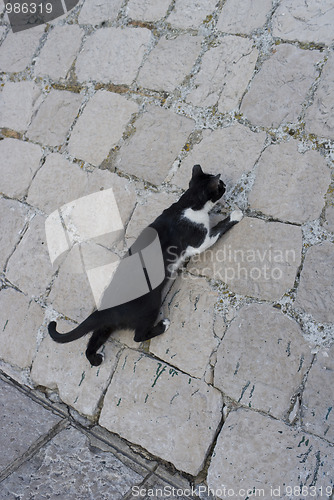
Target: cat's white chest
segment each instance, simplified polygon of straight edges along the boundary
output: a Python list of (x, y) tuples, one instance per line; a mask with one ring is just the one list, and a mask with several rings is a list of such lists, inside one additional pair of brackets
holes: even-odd
[(209, 211), (211, 207), (210, 208), (206, 208), (209, 202), (207, 202), (207, 204), (200, 210), (194, 210), (190, 208), (187, 208), (183, 213), (183, 217), (186, 218), (192, 222), (192, 223), (204, 225), (204, 226), (208, 232), (209, 230), (209, 216), (208, 211)]
[(191, 257), (198, 254), (202, 252), (211, 246), (218, 238), (218, 236), (212, 237), (209, 236), (210, 232), (210, 225), (209, 212), (214, 204), (209, 200), (202, 209), (196, 211), (190, 208), (186, 209), (183, 214), (183, 217), (187, 218), (193, 223), (202, 225), (206, 228), (207, 233), (203, 242), (199, 247), (188, 246), (184, 254), (184, 258)]

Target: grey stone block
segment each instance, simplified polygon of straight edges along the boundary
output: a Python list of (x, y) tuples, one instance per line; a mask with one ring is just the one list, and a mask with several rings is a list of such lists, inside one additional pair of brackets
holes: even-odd
[[(0, 455), (0, 471), (6, 468), (15, 460), (21, 457), (34, 444), (36, 440), (47, 434), (60, 420), (60, 418), (33, 401), (28, 397), (16, 388), (0, 379), (0, 419), (2, 431), (0, 435), (0, 445), (2, 452)], [(4, 491), (1, 485), (2, 495)]]
[(285, 292), (293, 287), (297, 271), (301, 261), (302, 239), (301, 229), (296, 226), (250, 218), (245, 218), (240, 222), (210, 249), (198, 256), (192, 258), (187, 269), (194, 274), (200, 274), (212, 279), (218, 280), (228, 284), (230, 290), (239, 294), (269, 300), (278, 300)]
[(95, 165), (99, 165), (107, 156), (112, 147), (114, 147), (121, 138), (125, 128), (126, 124), (130, 121), (131, 115), (138, 111), (138, 106), (124, 97), (117, 94), (102, 90), (96, 93), (87, 104), (82, 114), (79, 118), (71, 134), (68, 149), (71, 155), (89, 162)]
[(334, 311), (332, 306), (334, 298), (334, 245), (327, 240), (319, 245), (313, 246), (307, 251), (298, 289), (296, 299), (295, 306), (302, 309), (307, 313), (312, 314), (316, 321), (329, 323), (334, 321)]
[(277, 146), (273, 146), (266, 149), (260, 158), (256, 174), (256, 179), (249, 197), (249, 202), (251, 207), (275, 218), (286, 221), (301, 223), (316, 219), (319, 217), (325, 202), (324, 198), (331, 181), (330, 171), (325, 160), (316, 152), (311, 150), (302, 154), (298, 153), (297, 144), (291, 139), (289, 143), (282, 143)]
[(279, 127), (282, 123), (295, 122), (302, 110), (301, 106), (306, 97), (307, 92), (317, 75), (315, 64), (323, 59), (321, 52), (304, 50), (287, 44), (276, 46), (275, 52), (263, 65), (261, 69), (253, 78), (250, 89), (243, 99), (241, 107), (241, 112), (254, 124), (266, 127)]
[(31, 81), (12, 82), (8, 81), (0, 94), (0, 126), (9, 128), (21, 132), (25, 131), (30, 123), (34, 112), (36, 112), (41, 101), (42, 94), (39, 88)]
[(128, 28), (103, 28), (93, 33), (85, 42), (82, 50), (78, 56), (76, 64), (76, 73), (79, 81), (84, 81), (93, 80), (108, 83), (130, 85), (134, 80), (143, 58), (144, 54), (148, 47), (151, 37), (150, 31), (144, 28), (140, 29)]
[(232, 398), (236, 401), (255, 409), (264, 411), (278, 418), (283, 418), (291, 406), (291, 400), (301, 384), (304, 376), (311, 364), (312, 357), (311, 350), (303, 338), (299, 326), (293, 321), (271, 306), (266, 304), (253, 304), (243, 307), (226, 332), (217, 352), (217, 361), (214, 373), (214, 386)]
[(133, 443), (140, 445), (156, 456), (173, 463), (178, 468), (195, 476), (202, 469), (206, 456), (221, 418), (222, 399), (220, 392), (197, 379), (189, 377), (166, 364), (127, 348), (122, 354), (106, 395), (99, 423), (104, 427)]
[(75, 497), (81, 500), (89, 500), (93, 499), (106, 500), (112, 499), (119, 500), (130, 490), (132, 485), (139, 484), (143, 481), (143, 477), (125, 465), (111, 453), (103, 451), (96, 446), (90, 447), (84, 434), (73, 428), (69, 428), (61, 432), (42, 448), (28, 461), (2, 483), (2, 495), (4, 500), (11, 499), (15, 496), (25, 500), (31, 499), (32, 495), (36, 498), (60, 498), (67, 500)]
[(0, 165), (1, 187), (1, 192), (10, 197), (21, 199), (26, 195), (33, 177), (39, 168), (42, 155), (42, 151), (39, 146), (11, 138), (6, 138), (0, 142), (0, 149), (1, 161)]
[(123, 145), (116, 160), (116, 164), (119, 169), (155, 184), (160, 184), (164, 179), (181, 149), (185, 144), (187, 139), (195, 124), (193, 120), (176, 114), (169, 110), (163, 109), (153, 106), (149, 106), (148, 110), (135, 123), (136, 131), (126, 144)]
[(61, 91), (52, 89), (42, 104), (28, 129), (27, 136), (32, 140), (40, 143), (44, 145), (55, 146), (61, 145), (65, 140), (71, 126), (79, 110), (82, 100), (81, 95), (66, 91)]
[[(332, 447), (323, 440), (290, 427), (278, 421), (250, 410), (241, 409), (231, 413), (228, 417), (218, 438), (208, 473), (208, 486), (216, 491), (225, 489), (226, 495), (229, 488), (235, 499), (243, 500), (247, 495), (247, 491), (253, 492), (248, 496), (287, 498), (305, 498), (315, 496), (320, 492), (333, 491), (333, 481), (332, 472), (334, 464)], [(305, 487), (303, 495), (301, 488)]]
[(333, 41), (333, 32), (332, 28), (334, 21), (334, 17), (333, 6), (331, 0), (325, 0), (320, 3), (316, 0), (312, 0), (306, 3), (302, 0), (283, 0), (276, 11), (273, 17), (273, 35), (287, 40), (297, 40), (303, 42), (310, 42), (323, 43), (330, 45)]
[(203, 138), (199, 144), (195, 144), (192, 150), (186, 158), (181, 162), (181, 166), (173, 177), (171, 183), (175, 184), (185, 189), (188, 187), (191, 175), (193, 165), (198, 164), (202, 166), (204, 172), (212, 174), (221, 174), (221, 178), (229, 189), (240, 180), (242, 174), (251, 171), (263, 148), (266, 136), (264, 132), (256, 133), (252, 132), (248, 128), (237, 123), (229, 127), (212, 131), (208, 130), (203, 130)]
[(188, 34), (184, 34), (172, 39), (164, 37), (160, 39), (158, 43), (150, 53), (139, 72), (137, 81), (140, 86), (151, 89), (171, 92), (179, 85), (180, 85), (193, 66), (200, 52), (202, 37), (192, 36)]

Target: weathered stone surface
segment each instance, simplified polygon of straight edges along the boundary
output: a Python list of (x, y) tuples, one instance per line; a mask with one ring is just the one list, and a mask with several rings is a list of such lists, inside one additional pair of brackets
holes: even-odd
[(221, 178), (226, 184), (228, 189), (232, 187), (240, 178), (242, 174), (248, 172), (252, 169), (260, 154), (263, 148), (266, 135), (264, 132), (256, 133), (250, 131), (247, 127), (237, 124), (235, 124), (227, 128), (214, 130), (215, 131), (204, 130), (202, 141), (194, 146), (190, 154), (182, 161), (181, 166), (172, 179), (172, 183), (186, 189), (191, 178), (192, 166), (200, 163), (204, 171), (213, 174), (221, 173)]
[(170, 320), (171, 324), (166, 334), (152, 339), (150, 343), (150, 352), (160, 358), (194, 377), (203, 377), (211, 355), (218, 345), (218, 340), (215, 336), (213, 328), (214, 306), (217, 301), (218, 296), (217, 292), (213, 292), (204, 278), (190, 277), (185, 276), (180, 277), (173, 286), (166, 298), (168, 306), (167, 316)]
[(47, 287), (51, 281), (53, 272), (48, 253), (44, 228), (45, 222), (44, 217), (37, 215), (30, 223), (27, 230), (15, 251), (9, 259), (7, 267), (7, 277), (11, 282), (15, 284), (25, 293), (32, 297), (45, 293)]
[[(27, 135), (30, 139), (45, 145), (56, 146), (61, 145), (65, 140), (69, 130), (79, 110), (82, 100), (82, 96), (66, 91), (61, 91), (52, 89), (40, 107), (28, 130)], [(50, 116), (53, 119), (50, 121)]]
[(304, 340), (299, 326), (270, 305), (264, 304), (252, 304), (243, 307), (226, 332), (217, 352), (217, 361), (214, 373), (214, 386), (235, 400), (246, 406), (267, 412), (278, 418), (283, 418), (291, 404), (291, 399), (297, 390), (311, 364), (312, 357), (311, 350)]
[(108, 0), (91, 0), (90, 2), (85, 2), (80, 12), (78, 20), (80, 24), (87, 24), (96, 25), (104, 21), (112, 22), (116, 20), (119, 10), (122, 4), (122, 0), (114, 0), (112, 3)]
[(235, 226), (211, 249), (198, 256), (192, 258), (187, 268), (190, 272), (225, 282), (233, 292), (266, 300), (277, 300), (288, 290), (293, 287), (297, 271), (301, 261), (302, 237), (300, 227), (274, 222), (267, 222), (257, 219), (245, 218)]
[[(109, 383), (111, 375), (116, 367), (118, 350), (112, 342), (107, 342), (103, 349), (105, 357), (104, 361), (100, 367), (91, 366), (85, 355), (88, 336), (70, 344), (61, 344), (55, 343), (46, 332), (33, 363), (31, 374), (32, 381), (37, 385), (49, 388), (53, 390), (57, 389), (61, 400), (83, 414), (91, 417), (96, 414), (100, 400)], [(63, 332), (69, 331), (76, 326), (60, 320), (57, 327), (58, 331)]]
[(306, 129), (308, 132), (333, 139), (334, 139), (334, 126), (332, 118), (334, 111), (334, 59), (333, 54), (330, 54), (322, 74), (319, 86), (315, 94), (313, 103), (307, 110), (305, 115)]
[(16, 497), (26, 500), (30, 498), (78, 498), (85, 500), (94, 498), (102, 500), (114, 499), (121, 500), (133, 485), (141, 484), (143, 477), (127, 466), (111, 453), (95, 446), (89, 446), (88, 439), (83, 433), (72, 427), (63, 431), (57, 435), (37, 452), (29, 461), (24, 463), (21, 467), (2, 482), (2, 494), (4, 500), (9, 500)]
[(172, 463), (181, 470), (196, 475), (201, 469), (221, 418), (222, 397), (219, 391), (196, 379), (192, 379), (169, 366), (138, 352), (127, 349), (122, 354), (106, 395), (100, 419), (101, 425), (130, 441), (144, 447), (150, 452)]
[(259, 73), (256, 74), (252, 81), (251, 88), (245, 96), (242, 102), (241, 111), (253, 124), (269, 127), (277, 127), (282, 123), (291, 122), (295, 122), (302, 109), (301, 106), (306, 96), (308, 90), (316, 77), (316, 69), (315, 64), (323, 58), (322, 54), (317, 51), (309, 51), (300, 49), (291, 45), (278, 45), (274, 53), (269, 60), (265, 61)]
[(76, 54), (79, 49), (84, 32), (76, 25), (64, 25), (62, 26), (56, 26), (49, 34), (46, 42), (39, 56), (36, 61), (35, 68), (35, 75), (47, 75), (53, 79), (65, 78), (74, 60)]
[(47, 214), (51, 214), (55, 210), (65, 203), (79, 198), (84, 192), (87, 181), (87, 174), (77, 165), (73, 164), (57, 153), (54, 153), (49, 155), (41, 169), (37, 173), (29, 189), (27, 200), (28, 203), (41, 209)]
[(10, 138), (5, 138), (0, 143), (0, 157), (1, 155), (0, 169), (1, 185), (0, 189), (2, 193), (10, 197), (22, 199), (26, 194), (32, 179), (39, 167), (42, 155), (42, 151), (40, 147), (36, 145)]
[(41, 97), (41, 91), (33, 82), (27, 81), (20, 82), (7, 82), (0, 94), (0, 126), (9, 128), (23, 133), (27, 128), (31, 120), (33, 113), (37, 108)]
[(215, 105), (219, 99), (218, 109), (222, 112), (228, 112), (237, 107), (240, 100), (252, 76), (257, 58), (258, 54), (257, 48), (252, 49), (252, 43), (249, 39), (232, 36), (228, 36), (220, 39), (220, 44), (206, 52), (203, 57), (200, 71), (196, 76), (194, 80), (194, 88), (187, 97), (187, 101), (198, 106), (210, 106)]
[(20, 237), (20, 233), (23, 229), (27, 218), (28, 210), (26, 206), (18, 202), (1, 198), (0, 199), (0, 211), (1, 215), (0, 222), (0, 238), (1, 242), (0, 253), (0, 268), (3, 269), (8, 258), (13, 251)]
[(107, 189), (112, 188), (122, 220), (123, 224), (126, 225), (131, 215), (136, 202), (136, 194), (133, 186), (128, 180), (106, 170), (95, 170), (92, 172), (87, 172), (83, 170), (77, 165), (72, 163), (59, 154), (54, 153), (49, 155), (44, 164), (35, 177), (28, 192), (27, 202), (43, 210), (46, 214), (50, 214), (64, 204), (90, 194)]
[(289, 40), (297, 40), (303, 42), (315, 42), (329, 44), (333, 43), (333, 36), (334, 10), (331, 0), (323, 0), (320, 2), (317, 0), (311, 0), (306, 3), (302, 0), (283, 0), (276, 11), (273, 17), (273, 36)]
[(334, 443), (334, 422), (333, 399), (334, 369), (333, 357), (334, 351), (333, 346), (332, 348), (318, 352), (314, 363), (309, 373), (302, 398), (302, 423), (305, 430), (320, 436)]
[(184, 79), (190, 72), (200, 51), (202, 37), (187, 35), (189, 34), (180, 35), (176, 38), (170, 39), (164, 37), (160, 39), (157, 45), (150, 53), (139, 73), (137, 81), (140, 86), (152, 89), (161, 90), (172, 92)]
[(298, 308), (302, 308), (305, 312), (310, 314), (318, 321), (327, 323), (334, 321), (334, 310), (332, 306), (334, 299), (334, 245), (328, 241), (312, 247), (307, 251), (298, 289), (295, 305)]
[(129, 17), (133, 19), (137, 19), (149, 21), (156, 21), (164, 17), (170, 4), (170, 0), (147, 0), (143, 3), (142, 0), (130, 0), (127, 5), (126, 12)]
[(24, 70), (31, 62), (34, 54), (38, 46), (40, 38), (44, 32), (44, 26), (37, 26), (37, 27), (16, 33), (9, 32), (5, 40), (2, 44), (0, 50), (0, 71), (5, 72), (19, 72)]
[[(333, 487), (332, 471), (334, 466), (333, 449), (328, 443), (313, 436), (287, 426), (281, 422), (267, 417), (250, 410), (240, 409), (229, 415), (218, 438), (208, 474), (208, 486), (215, 490), (226, 488), (226, 492), (230, 489), (235, 491), (233, 497), (239, 500), (246, 498), (248, 489), (252, 491), (248, 496), (255, 496), (253, 488), (258, 492), (256, 496), (270, 499), (274, 494), (278, 498), (304, 498), (319, 491), (326, 491), (326, 487)], [(306, 496), (298, 490), (304, 486), (308, 486), (308, 492)], [(239, 494), (240, 489), (244, 490), (244, 494)]]
[(320, 156), (318, 152), (310, 150), (302, 154), (298, 153), (298, 146), (295, 141), (291, 141), (267, 148), (262, 155), (258, 165), (255, 183), (249, 196), (249, 201), (251, 208), (285, 221), (301, 223), (319, 218), (325, 202), (324, 198), (331, 180), (330, 171), (324, 158)]
[(327, 207), (325, 213), (326, 221), (324, 225), (324, 226), (328, 231), (333, 232), (334, 232), (334, 205), (332, 205)]
[(87, 104), (82, 114), (79, 118), (72, 132), (68, 147), (70, 154), (76, 157), (89, 162), (95, 165), (99, 165), (108, 154), (111, 148), (114, 147), (121, 138), (126, 125), (129, 121), (132, 114), (138, 111), (138, 105), (117, 94), (103, 90), (96, 93)]
[(177, 201), (178, 197), (174, 194), (168, 193), (159, 193), (149, 192), (144, 200), (140, 199), (132, 215), (126, 231), (127, 246), (130, 247), (131, 245), (145, 227), (152, 223), (154, 219), (173, 203)]
[(73, 273), (73, 267), (65, 259), (65, 263), (61, 267), (52, 287), (52, 289), (48, 298), (48, 302), (55, 310), (60, 312), (67, 317), (80, 323), (90, 314), (91, 314), (96, 305), (87, 275), (84, 273)]
[(163, 181), (172, 165), (173, 162), (186, 142), (187, 138), (194, 127), (194, 120), (177, 115), (171, 111), (163, 109), (153, 106), (149, 106), (148, 110), (135, 123), (136, 131), (133, 137), (131, 137), (128, 143), (123, 145), (121, 149), (116, 163), (118, 168), (154, 184), (159, 184)]
[[(79, 81), (92, 80), (117, 84), (131, 84), (135, 78), (140, 65), (151, 38), (151, 34), (149, 30), (145, 28), (103, 28), (92, 34), (86, 41), (82, 50), (77, 59), (76, 66), (76, 71)], [(102, 46), (105, 50), (100, 50)]]
[(37, 332), (41, 325), (44, 317), (44, 312), (40, 306), (22, 294), (10, 288), (1, 290), (0, 295), (0, 357), (6, 362), (23, 369), (28, 368), (32, 362), (36, 347), (36, 340)]
[(194, 1), (192, 0), (176, 0), (174, 7), (170, 15), (168, 16), (167, 21), (169, 23), (173, 26), (180, 28), (197, 28), (204, 20), (204, 19), (214, 11), (216, 4), (216, 0), (207, 0), (206, 2), (202, 2), (199, 0)]
[(4, 381), (0, 380), (0, 419), (2, 431), (0, 439), (3, 452), (0, 456), (0, 470), (2, 470), (12, 462), (26, 452), (33, 443), (39, 438), (51, 430), (53, 426), (59, 422), (59, 418), (36, 403), (24, 394)]
[(229, 33), (240, 33), (249, 34), (254, 30), (260, 28), (266, 22), (266, 18), (272, 7), (272, 0), (260, 0), (255, 3), (251, 0), (227, 0), (224, 5), (220, 16), (217, 23), (217, 30)]

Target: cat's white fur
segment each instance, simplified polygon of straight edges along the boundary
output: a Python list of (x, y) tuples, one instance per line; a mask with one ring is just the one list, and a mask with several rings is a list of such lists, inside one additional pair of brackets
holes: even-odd
[[(201, 245), (197, 247), (188, 246), (185, 252), (173, 265), (173, 271), (176, 271), (184, 261), (188, 258), (201, 253), (212, 246), (219, 238), (219, 234), (211, 237), (209, 236), (210, 230), (210, 222), (209, 213), (215, 203), (208, 201), (201, 210), (194, 210), (190, 208), (185, 209), (182, 216), (186, 218), (192, 222), (192, 223), (201, 224), (206, 228), (207, 232), (205, 239)], [(243, 218), (243, 214), (241, 210), (237, 209), (230, 214), (231, 221), (239, 221)]]

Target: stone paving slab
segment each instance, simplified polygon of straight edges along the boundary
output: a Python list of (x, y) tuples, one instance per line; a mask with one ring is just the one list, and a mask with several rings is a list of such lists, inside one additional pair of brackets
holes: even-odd
[[(138, 106), (134, 103), (128, 101), (122, 96), (101, 90), (95, 94), (86, 106), (82, 114), (76, 123), (70, 137), (68, 148), (71, 155), (89, 162), (95, 165), (99, 165), (121, 138), (125, 128), (126, 124), (130, 121), (131, 115), (138, 111)], [(93, 118), (97, 115), (99, 116), (99, 124), (97, 127)], [(114, 119), (117, 115), (117, 120)]]
[(311, 366), (312, 356), (310, 348), (304, 340), (300, 329), (294, 321), (285, 317), (281, 312), (266, 304), (251, 304), (241, 309), (227, 330), (217, 352), (217, 360), (214, 373), (214, 386), (233, 399), (244, 405), (270, 414), (278, 418), (283, 418), (287, 414), (294, 396), (300, 388), (305, 374)]
[[(282, 498), (310, 498), (321, 491), (332, 491), (333, 485), (333, 447), (327, 443), (314, 436), (289, 427), (279, 421), (249, 410), (239, 409), (229, 415), (218, 438), (213, 457), (208, 474), (208, 485), (215, 491), (234, 490), (234, 498), (243, 499), (247, 498), (247, 491), (258, 490), (257, 496), (265, 498), (277, 497)], [(307, 494), (300, 494), (298, 488), (306, 487)], [(239, 494), (241, 489), (243, 493)]]
[(276, 147), (272, 146), (267, 148), (262, 155), (259, 161), (254, 185), (249, 197), (249, 202), (252, 209), (259, 210), (269, 216), (285, 221), (301, 223), (316, 219), (320, 216), (325, 202), (324, 198), (331, 181), (331, 174), (325, 160), (315, 151), (307, 151), (302, 155), (298, 153), (297, 145), (292, 141), (286, 143), (282, 143)]
[(181, 278), (175, 282), (166, 298), (167, 308), (166, 313), (172, 324), (167, 333), (160, 338), (153, 338), (150, 343), (150, 352), (159, 358), (189, 374), (194, 377), (202, 378), (204, 374), (212, 352), (218, 347), (218, 339), (219, 332), (214, 330), (214, 306), (217, 301), (218, 294), (209, 288), (205, 279), (192, 278)]
[(325, 0), (320, 3), (315, 0), (312, 0), (306, 4), (301, 0), (282, 0), (273, 17), (273, 35), (284, 39), (293, 40), (297, 39), (302, 42), (316, 42), (320, 43), (331, 44), (333, 39), (332, 25), (334, 21), (334, 13), (333, 6), (330, 0)]
[(143, 477), (127, 467), (111, 454), (102, 451), (97, 448), (89, 448), (86, 444), (86, 437), (78, 430), (72, 428), (63, 430), (35, 454), (33, 458), (22, 466), (2, 483), (2, 494), (4, 499), (13, 499), (13, 494), (18, 495), (23, 499), (29, 499), (33, 494), (35, 498), (54, 498), (58, 496), (67, 500), (74, 497), (84, 500), (94, 498), (106, 499), (112, 498), (121, 499), (131, 486), (142, 482)]
[(333, 403), (333, 395), (332, 391), (333, 383), (333, 348), (326, 350), (322, 350), (317, 353), (316, 359), (308, 376), (302, 401), (302, 421), (304, 429), (317, 435), (323, 437), (334, 444), (334, 426)]
[(8, 81), (5, 85), (0, 95), (0, 126), (9, 128), (21, 132), (27, 131), (26, 130), (31, 121), (33, 114), (38, 108), (42, 94), (39, 88), (31, 81), (12, 82)]
[[(198, 256), (192, 258), (187, 270), (194, 274), (198, 274), (227, 283), (231, 290), (236, 293), (266, 300), (279, 300), (285, 292), (293, 287), (295, 281), (298, 268), (301, 262), (302, 238), (300, 227), (273, 222), (266, 222), (260, 219), (244, 218), (238, 225), (212, 248)], [(259, 235), (266, 234), (265, 241)]]
[(228, 36), (221, 39), (217, 45), (204, 54), (200, 70), (194, 79), (194, 88), (187, 97), (187, 101), (197, 106), (211, 106), (216, 104), (219, 99), (218, 108), (220, 112), (229, 112), (237, 107), (253, 73), (258, 54), (257, 50), (252, 48), (252, 44), (249, 40), (234, 36)]
[[(241, 175), (251, 171), (263, 148), (266, 136), (264, 132), (254, 133), (247, 128), (237, 124), (227, 128), (214, 130), (204, 130), (202, 136), (202, 141), (195, 145), (189, 154), (181, 163), (180, 167), (170, 181), (185, 190), (188, 186), (193, 165), (197, 163), (209, 166), (211, 174), (221, 174), (222, 179), (229, 189), (240, 180)], [(245, 157), (244, 150), (245, 146), (247, 149), (247, 156)]]
[[(102, 82), (110, 82), (114, 84), (125, 84), (130, 85), (133, 81), (142, 62), (143, 57), (149, 45), (151, 37), (150, 31), (145, 28), (141, 29), (127, 28), (123, 29), (119, 28), (104, 28), (92, 34), (85, 42), (76, 62), (75, 70), (79, 81), (96, 80)], [(107, 51), (101, 51), (101, 47), (107, 48)]]
[(217, 23), (217, 29), (223, 32), (236, 34), (239, 33), (249, 34), (254, 30), (263, 26), (266, 20), (266, 18), (272, 8), (272, 0), (261, 0), (255, 4), (252, 0), (225, 0), (222, 11)]
[[(28, 129), (27, 134), (28, 138), (33, 141), (45, 144), (49, 146), (59, 146), (65, 141), (67, 134), (79, 110), (82, 100), (81, 96), (70, 92), (54, 90), (52, 89), (50, 93), (40, 107), (37, 113), (33, 118), (31, 124)], [(50, 124), (50, 116), (52, 116), (52, 121)]]
[(202, 382), (187, 375), (166, 364), (127, 348), (122, 354), (106, 395), (99, 423), (103, 426), (131, 442), (141, 445), (153, 454), (173, 463), (178, 468), (195, 476), (201, 470), (221, 419), (222, 400), (219, 391)]
[(0, 358), (16, 367), (26, 369), (30, 367), (35, 353), (37, 332), (44, 318), (44, 311), (40, 306), (21, 293), (18, 292), (11, 288), (7, 288), (0, 291), (1, 328), (0, 333), (1, 342), (0, 347)]
[(61, 419), (45, 409), (33, 401), (27, 396), (0, 379), (0, 404), (1, 438), (0, 474), (12, 462), (25, 453), (36, 440), (49, 432)]
[(316, 76), (316, 69), (315, 64), (323, 60), (323, 53), (316, 51), (308, 51), (286, 44), (277, 46), (271, 58), (264, 62), (261, 71), (254, 76), (250, 89), (242, 101), (241, 112), (254, 124), (266, 127), (279, 127), (282, 123), (295, 122), (302, 109), (302, 104), (310, 87)]
[(24, 70), (31, 62), (34, 54), (39, 44), (40, 39), (44, 32), (44, 26), (38, 26), (31, 30), (23, 31), (15, 34), (11, 32), (8, 34), (0, 49), (0, 70), (4, 72), (19, 72)]
[[(55, 344), (45, 332), (45, 336), (39, 348), (33, 363), (31, 373), (31, 379), (38, 386), (42, 386), (47, 387), (53, 391), (57, 390), (62, 401), (86, 416), (94, 418), (98, 410), (101, 398), (107, 387), (117, 363), (119, 349), (111, 342), (107, 343), (103, 352), (108, 362), (99, 367), (92, 367), (86, 359), (85, 354), (87, 339), (80, 339), (77, 343), (73, 343), (69, 345)], [(75, 327), (75, 325), (59, 321), (59, 329), (65, 332)], [(90, 389), (94, 385), (94, 394)], [(62, 369), (58, 370), (61, 365)]]

